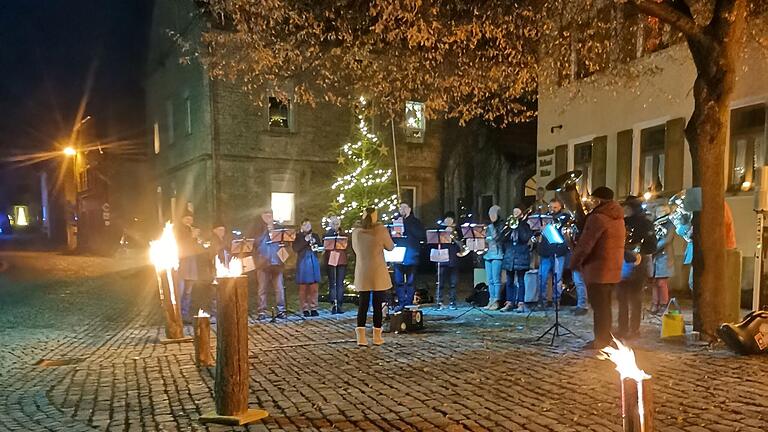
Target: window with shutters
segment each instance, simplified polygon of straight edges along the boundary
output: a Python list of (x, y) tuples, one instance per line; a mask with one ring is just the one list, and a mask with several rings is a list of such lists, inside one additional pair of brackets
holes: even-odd
[(756, 168), (765, 164), (766, 130), (766, 104), (759, 104), (731, 110), (730, 122), (730, 191), (748, 191), (754, 188)]
[(655, 194), (664, 191), (665, 144), (665, 139), (666, 129), (665, 125), (661, 125), (641, 130), (640, 176), (641, 194), (648, 192)]
[(574, 145), (574, 169), (582, 171), (582, 175), (577, 186), (579, 192), (582, 196), (586, 196), (592, 189), (591, 181), (592, 183), (592, 142), (590, 141)]

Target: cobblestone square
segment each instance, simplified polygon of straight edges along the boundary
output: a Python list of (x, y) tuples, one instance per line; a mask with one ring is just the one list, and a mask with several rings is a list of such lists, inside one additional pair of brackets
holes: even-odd
[[(553, 347), (532, 341), (551, 324), (553, 313), (530, 316), (472, 311), (457, 319), (448, 319), (467, 310), (427, 312), (425, 331), (412, 334), (387, 334), (384, 347), (357, 348), (353, 341), (354, 313), (301, 320), (297, 317), (276, 323), (251, 321), (249, 351), (251, 363), (250, 404), (271, 413), (264, 421), (236, 430), (407, 430), (620, 431), (618, 378), (611, 363), (595, 359), (595, 353), (576, 350), (583, 340), (572, 337), (559, 338)], [(233, 430), (229, 427), (199, 425), (198, 417), (213, 408), (213, 369), (197, 369), (193, 363), (193, 344), (159, 344), (162, 334), (156, 290), (151, 272), (125, 269), (105, 276), (83, 292), (82, 296), (115, 295), (114, 299), (84, 305), (99, 309), (86, 314), (71, 303), (71, 313), (88, 319), (62, 329), (18, 330), (4, 322), (0, 331), (5, 344), (0, 352), (0, 430), (99, 430), (122, 431), (161, 430)], [(764, 357), (738, 357), (725, 350), (662, 344), (657, 342), (658, 324), (650, 318), (643, 323), (643, 337), (636, 345), (640, 365), (653, 376), (656, 430), (665, 431), (764, 431), (768, 422)], [(590, 316), (576, 317), (564, 312), (563, 323), (583, 337), (589, 336)], [(69, 359), (73, 364), (45, 367), (34, 363), (41, 359)], [(27, 339), (7, 337), (15, 333), (28, 335)], [(51, 320), (61, 315), (50, 311)]]

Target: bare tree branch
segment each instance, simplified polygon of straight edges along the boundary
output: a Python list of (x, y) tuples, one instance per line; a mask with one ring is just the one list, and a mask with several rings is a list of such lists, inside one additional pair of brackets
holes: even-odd
[(690, 40), (701, 40), (704, 36), (703, 28), (696, 23), (687, 4), (683, 1), (679, 0), (664, 0), (660, 1), (654, 0), (628, 0), (628, 3), (632, 5), (641, 12), (659, 19), (667, 23), (684, 34)]

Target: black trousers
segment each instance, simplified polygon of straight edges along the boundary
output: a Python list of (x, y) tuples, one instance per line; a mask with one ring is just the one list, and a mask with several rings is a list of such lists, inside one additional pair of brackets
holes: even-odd
[(383, 316), (382, 307), (386, 297), (386, 291), (361, 291), (359, 294), (359, 299), (357, 319), (357, 327), (365, 327), (367, 318), (368, 309), (371, 302), (371, 296), (373, 299), (373, 328), (382, 328)]
[(617, 297), (619, 306), (618, 313), (618, 333), (623, 336), (633, 333), (638, 333), (640, 329), (641, 314), (642, 306), (642, 290), (646, 277), (645, 267), (644, 263), (634, 268), (629, 276), (618, 284), (617, 293)]
[(595, 344), (598, 346), (607, 346), (612, 340), (611, 336), (612, 318), (612, 294), (615, 288), (616, 284), (591, 283), (593, 284), (587, 284), (588, 297), (593, 310), (593, 328)]

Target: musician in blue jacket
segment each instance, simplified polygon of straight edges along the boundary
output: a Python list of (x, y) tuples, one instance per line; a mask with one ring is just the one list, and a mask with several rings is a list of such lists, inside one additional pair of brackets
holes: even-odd
[(415, 276), (420, 258), (420, 254), (421, 242), (425, 240), (425, 230), (422, 223), (412, 212), (410, 205), (406, 203), (400, 203), (399, 217), (394, 220), (395, 224), (402, 223), (404, 229), (403, 234), (404, 238), (395, 238), (396, 246), (405, 247), (406, 251), (404, 259), (402, 263), (395, 264), (394, 271), (396, 294), (398, 298), (398, 305), (396, 310), (402, 310), (404, 307), (412, 304), (415, 292)]

